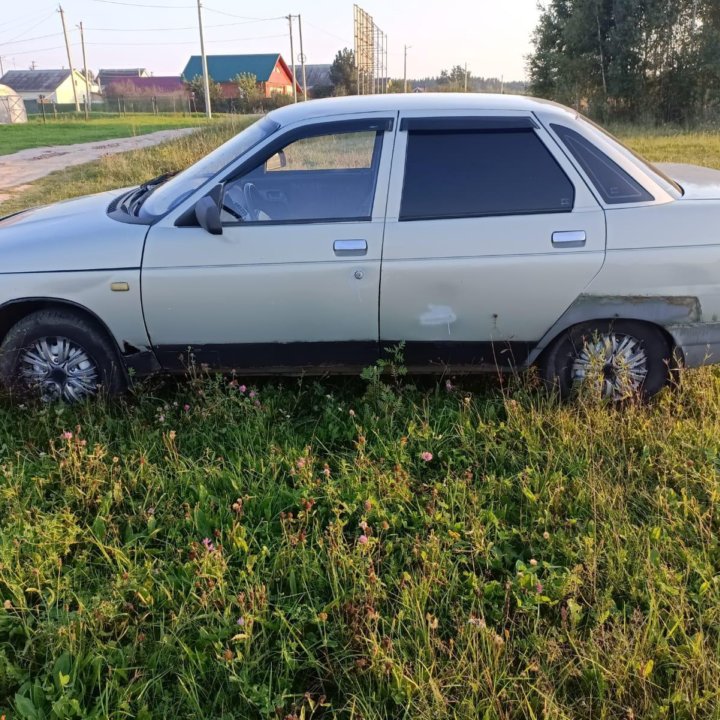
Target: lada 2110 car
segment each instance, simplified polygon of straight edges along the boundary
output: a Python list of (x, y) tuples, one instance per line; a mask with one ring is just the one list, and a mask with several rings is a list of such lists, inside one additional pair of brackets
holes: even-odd
[(402, 341), (408, 369), (473, 371), (538, 364), (543, 377), (565, 393), (592, 374), (608, 398), (632, 392), (653, 395), (666, 383), (674, 357), (690, 367), (718, 360), (720, 349), (720, 171), (685, 165), (650, 166), (592, 123), (562, 106), (523, 97), (463, 94), (420, 94), (338, 98), (297, 104), (272, 112), (184, 171), (122, 192), (104, 193), (18, 213), (0, 221), (0, 378), (9, 389), (32, 390), (47, 399), (78, 400), (99, 391), (122, 391), (132, 373), (183, 372), (190, 360), (216, 369), (258, 373), (358, 371)]

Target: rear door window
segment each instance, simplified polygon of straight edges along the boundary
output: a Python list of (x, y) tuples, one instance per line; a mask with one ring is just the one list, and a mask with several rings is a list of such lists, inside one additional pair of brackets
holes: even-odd
[(408, 129), (406, 162), (399, 220), (405, 221), (489, 216), (571, 212), (574, 204), (574, 186), (532, 127), (512, 127), (505, 129), (461, 128), (448, 117), (448, 128)]

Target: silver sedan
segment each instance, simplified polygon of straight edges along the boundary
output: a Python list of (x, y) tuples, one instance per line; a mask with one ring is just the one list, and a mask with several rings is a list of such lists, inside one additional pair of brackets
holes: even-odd
[(303, 103), (272, 112), (185, 171), (131, 188), (24, 211), (0, 220), (0, 379), (9, 389), (73, 401), (104, 391), (121, 392), (132, 378), (162, 371), (181, 373), (194, 364), (246, 373), (357, 372), (398, 344), (411, 371), (483, 371), (538, 364), (545, 380), (567, 394), (580, 382), (592, 380), (607, 397), (657, 393), (667, 381), (674, 363), (696, 366), (720, 358), (720, 171), (681, 165), (655, 167), (637, 157), (614, 138), (565, 107), (524, 97), (462, 94), (420, 94), (341, 98)]

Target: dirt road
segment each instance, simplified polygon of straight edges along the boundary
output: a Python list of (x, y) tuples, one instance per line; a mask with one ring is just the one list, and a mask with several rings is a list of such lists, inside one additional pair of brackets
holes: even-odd
[(9, 198), (11, 194), (23, 190), (30, 183), (54, 171), (96, 160), (104, 155), (113, 154), (147, 147), (194, 132), (197, 128), (185, 128), (160, 131), (132, 137), (61, 146), (41, 147), (23, 150), (9, 155), (0, 155), (0, 203)]

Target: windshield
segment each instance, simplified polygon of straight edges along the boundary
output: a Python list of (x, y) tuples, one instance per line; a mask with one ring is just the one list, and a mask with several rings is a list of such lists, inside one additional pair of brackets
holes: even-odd
[(140, 217), (155, 217), (163, 215), (171, 210), (197, 190), (207, 181), (248, 151), (278, 130), (279, 124), (266, 117), (254, 123), (200, 160), (158, 187), (149, 194), (139, 210)]
[(627, 146), (601, 126), (591, 120), (590, 119), (578, 114), (579, 121), (584, 122), (603, 134), (603, 136), (624, 153), (626, 156), (629, 155), (644, 166), (648, 170), (660, 179), (660, 185), (668, 186), (681, 195), (685, 194), (682, 187), (657, 167), (642, 156)]

